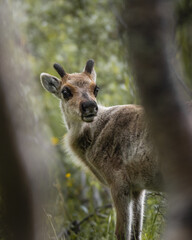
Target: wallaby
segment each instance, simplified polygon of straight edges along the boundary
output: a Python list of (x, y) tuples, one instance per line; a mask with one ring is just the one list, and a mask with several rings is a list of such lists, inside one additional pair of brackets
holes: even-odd
[(63, 114), (66, 127), (68, 131), (66, 139), (67, 149), (84, 163), (91, 171), (101, 183), (109, 187), (116, 211), (116, 236), (118, 240), (140, 240), (141, 236), (143, 220), (144, 196), (146, 190), (159, 191), (162, 189), (163, 183), (157, 155), (152, 146), (150, 132), (143, 108), (136, 105), (121, 105), (109, 107), (98, 106), (96, 99), (99, 88), (96, 84), (96, 73), (94, 69), (94, 60), (88, 60), (82, 73), (67, 74), (59, 64), (53, 64), (61, 79), (46, 73), (41, 73), (40, 77), (43, 87), (61, 100), (61, 107)]

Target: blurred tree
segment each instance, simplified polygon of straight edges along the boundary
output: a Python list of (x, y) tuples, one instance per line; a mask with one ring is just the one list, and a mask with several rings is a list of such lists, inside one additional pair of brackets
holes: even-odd
[[(192, 177), (192, 154), (191, 147), (192, 143), (191, 116), (185, 105), (183, 100), (179, 95), (175, 83), (170, 65), (170, 61), (169, 50), (173, 44), (171, 37), (171, 30), (173, 14), (173, 5), (171, 1), (153, 0), (139, 1), (124, 0), (124, 7), (121, 11), (125, 25), (125, 32), (127, 36), (127, 46), (131, 59), (132, 66), (142, 102), (145, 109), (147, 118), (150, 123), (150, 128), (154, 138), (154, 146), (157, 147), (166, 185), (166, 190), (168, 191), (170, 203), (169, 210), (168, 227), (165, 235), (165, 239), (173, 240), (178, 239), (183, 239), (188, 240), (192, 238), (192, 213), (191, 209), (192, 197), (192, 189), (191, 185)], [(188, 8), (184, 10), (190, 10), (191, 5), (187, 4)], [(129, 8), (129, 14), (125, 11)], [(184, 4), (189, 2), (184, 0)]]
[[(30, 69), (27, 55), (22, 43), (22, 35), (18, 29), (19, 23), (13, 21), (17, 14), (13, 11), (13, 7), (9, 1), (4, 0), (0, 2), (0, 28), (1, 32), (0, 43), (0, 97), (1, 101), (0, 120), (0, 153), (1, 157), (0, 166), (0, 239), (18, 240), (27, 239), (32, 240), (37, 239), (45, 239), (46, 237), (43, 231), (42, 209), (41, 205), (48, 196), (48, 187), (49, 185), (48, 172), (49, 165), (54, 157), (55, 151), (51, 146), (47, 136), (47, 128), (42, 120), (43, 110), (40, 105), (36, 105), (36, 98), (39, 93), (37, 83), (33, 79)], [(41, 118), (39, 114), (41, 111)]]

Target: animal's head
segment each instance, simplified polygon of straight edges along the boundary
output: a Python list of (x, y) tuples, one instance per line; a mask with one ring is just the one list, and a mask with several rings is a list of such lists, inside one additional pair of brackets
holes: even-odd
[(98, 108), (96, 101), (96, 97), (99, 89), (96, 84), (96, 74), (94, 68), (94, 60), (88, 60), (84, 69), (82, 73), (75, 73), (69, 74), (64, 71), (63, 67), (56, 63), (54, 65), (55, 70), (57, 71), (61, 78), (61, 79), (46, 73), (41, 73), (40, 77), (42, 85), (45, 89), (53, 94), (57, 97), (61, 99), (62, 107), (64, 114), (68, 116), (72, 120), (82, 120), (86, 122), (92, 122), (97, 114)]

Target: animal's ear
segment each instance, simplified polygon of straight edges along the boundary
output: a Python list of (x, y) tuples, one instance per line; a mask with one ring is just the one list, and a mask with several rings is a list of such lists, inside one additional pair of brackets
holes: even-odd
[(95, 83), (96, 81), (96, 73), (94, 69), (94, 60), (90, 59), (91, 60), (88, 60), (84, 69), (84, 72), (91, 76), (92, 79)]
[(59, 92), (61, 85), (61, 80), (60, 80), (56, 77), (46, 73), (41, 73), (40, 78), (42, 86), (48, 91), (57, 96), (58, 98), (59, 96)]

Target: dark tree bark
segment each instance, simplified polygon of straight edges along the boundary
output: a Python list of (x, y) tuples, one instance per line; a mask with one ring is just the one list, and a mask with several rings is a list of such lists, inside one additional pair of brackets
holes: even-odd
[(192, 238), (192, 149), (192, 129), (184, 102), (179, 95), (177, 91), (169, 64), (169, 53), (174, 44), (170, 42), (171, 36), (171, 29), (173, 17), (173, 8), (171, 1), (159, 0), (123, 0), (121, 12), (122, 27), (128, 40), (127, 45), (129, 54), (129, 58), (142, 102), (146, 111), (147, 118), (150, 122), (150, 126), (154, 137), (154, 143), (159, 151), (163, 170), (170, 195), (170, 202), (168, 226), (166, 233), (166, 239), (183, 240), (187, 240)]
[(0, 41), (0, 123), (0, 207), (0, 238), (11, 240), (41, 240), (45, 239), (42, 226), (43, 226), (42, 215), (43, 210), (42, 205), (43, 197), (46, 192), (48, 184), (47, 171), (46, 173), (47, 164), (53, 156), (54, 149), (50, 149), (47, 136), (42, 132), (43, 124), (33, 112), (32, 104), (30, 100), (31, 94), (38, 94), (33, 90), (37, 87), (33, 82), (30, 72), (27, 67), (26, 55), (21, 47), (19, 33), (11, 20), (11, 13), (8, 9), (6, 0), (0, 3), (0, 30), (1, 34)]
[(6, 238), (15, 240), (26, 239), (30, 240), (34, 239), (34, 221), (33, 210), (32, 191), (31, 187), (29, 183), (29, 177), (26, 173), (23, 163), (23, 158), (22, 154), (18, 151), (17, 137), (11, 120), (12, 116), (12, 113), (8, 111), (5, 93), (4, 91), (2, 78), (5, 77), (0, 70), (0, 100), (1, 104), (0, 111), (0, 152), (1, 160), (0, 169), (1, 195), (3, 199), (4, 213), (4, 223), (7, 227)]

